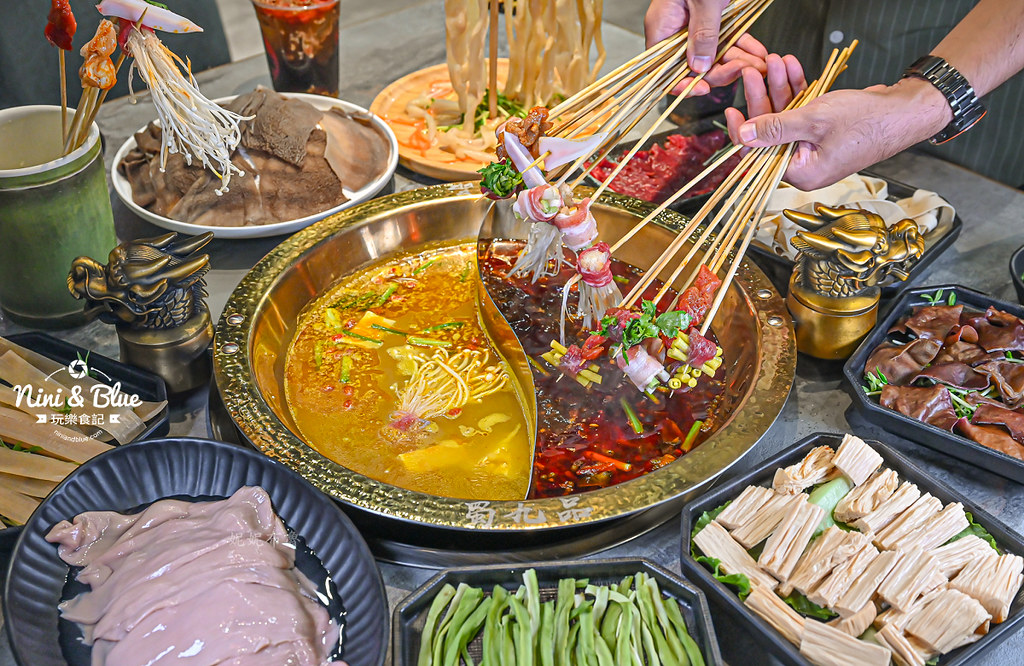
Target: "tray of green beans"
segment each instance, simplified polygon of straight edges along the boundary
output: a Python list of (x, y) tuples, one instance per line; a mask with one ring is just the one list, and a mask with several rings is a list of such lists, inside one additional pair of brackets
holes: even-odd
[(704, 593), (688, 582), (649, 561), (640, 559), (616, 559), (456, 568), (439, 573), (401, 602), (394, 612), (392, 649), (395, 666), (618, 666), (641, 665), (661, 666), (718, 665), (722, 661)]

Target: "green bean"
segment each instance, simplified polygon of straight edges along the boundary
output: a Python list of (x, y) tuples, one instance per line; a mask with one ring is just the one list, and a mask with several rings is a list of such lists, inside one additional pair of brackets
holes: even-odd
[(622, 606), (619, 602), (612, 600), (609, 604), (601, 623), (601, 635), (608, 648), (612, 650), (615, 649), (617, 632), (620, 619), (623, 611)]
[(693, 638), (688, 632), (685, 621), (680, 611), (676, 600), (670, 598), (665, 601), (665, 605), (668, 617), (674, 626), (675, 631), (681, 642), (685, 652), (692, 666), (704, 666), (705, 663), (699, 647)]
[(502, 637), (500, 633), (500, 619), (504, 610), (507, 606), (507, 593), (504, 588), (499, 585), (495, 585), (491, 597), (493, 601), (484, 625), (483, 644), (483, 662), (491, 664), (501, 664)]
[(449, 604), (456, 593), (456, 589), (451, 584), (445, 584), (435, 597), (428, 612), (426, 621), (421, 634), (421, 644), (417, 664), (421, 666), (431, 666), (432, 643), (435, 636), (435, 628), (440, 614)]
[(541, 619), (538, 639), (539, 651), (539, 655), (541, 666), (554, 666), (555, 642), (554, 629), (555, 604), (552, 600), (541, 605)]
[(568, 650), (569, 615), (573, 601), (575, 586), (575, 579), (568, 578), (559, 580), (554, 622), (555, 626), (555, 643), (556, 647), (555, 666), (570, 666), (570, 656)]
[(515, 596), (509, 598), (515, 624), (513, 636), (515, 645), (516, 666), (533, 666), (535, 647), (530, 632), (529, 614), (523, 602)]
[(532, 568), (523, 573), (523, 579), (526, 590), (526, 601), (525, 605), (529, 614), (530, 622), (530, 633), (532, 641), (536, 643), (540, 621), (540, 601), (539, 586), (535, 569)]
[[(452, 621), (457, 630), (453, 638), (449, 630), (449, 640), (446, 645), (443, 664), (447, 666), (459, 666), (459, 655), (466, 651), (466, 646), (479, 631), (486, 619), (490, 608), (493, 603), (493, 599), (489, 597), (475, 603), (475, 608), (463, 620), (460, 624), (455, 625), (459, 618), (457, 614)], [(464, 596), (464, 604), (468, 605), (466, 600), (469, 595)], [(480, 596), (484, 593), (480, 589)]]
[(434, 641), (433, 652), (433, 662), (435, 666), (442, 664), (449, 635), (456, 634), (464, 621), (479, 604), (483, 596), (483, 590), (469, 586), (461, 582), (449, 608), (449, 612), (442, 621), (442, 625)]
[(641, 628), (642, 646), (646, 654), (647, 659), (646, 663), (650, 666), (661, 666), (661, 661), (658, 654), (665, 654), (656, 643), (653, 635), (658, 632), (656, 626), (653, 632), (646, 622), (641, 622)]
[(632, 663), (630, 652), (630, 643), (632, 631), (633, 614), (631, 606), (623, 606), (616, 637), (616, 647), (615, 658), (616, 664), (621, 665)]
[[(505, 615), (501, 621), (501, 633), (503, 646), (501, 664), (503, 666), (516, 666), (516, 657), (514, 641), (514, 631), (512, 619), (509, 615)], [(514, 597), (509, 596), (506, 601), (509, 605)]]
[(664, 604), (661, 592), (655, 579), (648, 577), (644, 583), (657, 618), (657, 625), (652, 626), (652, 630), (657, 630), (659, 634), (663, 634), (673, 655), (678, 663), (685, 666), (689, 661), (683, 646), (675, 632), (668, 618)]
[(619, 584), (618, 588), (618, 592), (624, 595), (628, 594), (632, 587), (633, 583), (633, 576), (626, 576)]
[(584, 599), (582, 595), (578, 595), (573, 608), (570, 613), (570, 621), (578, 619), (584, 611), (592, 609), (593, 601)]

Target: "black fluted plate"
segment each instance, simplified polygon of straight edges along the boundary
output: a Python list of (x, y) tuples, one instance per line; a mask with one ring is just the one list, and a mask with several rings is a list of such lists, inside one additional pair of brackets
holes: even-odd
[[(254, 451), (221, 442), (191, 438), (172, 438), (144, 441), (113, 449), (80, 466), (46, 498), (29, 520), (13, 552), (3, 599), (6, 626), (15, 658), (23, 666), (61, 666), (68, 663), (59, 643), (59, 605), (70, 568), (58, 557), (56, 546), (45, 541), (44, 536), (55, 523), (90, 510), (129, 511), (167, 497), (227, 497), (244, 485), (259, 485), (269, 493), (275, 510), (289, 528), (302, 537), (332, 577), (345, 611), (342, 656), (350, 666), (380, 666), (385, 659), (388, 637), (388, 607), (382, 579), (366, 543), (351, 522), (334, 503), (292, 470)], [(75, 666), (80, 655), (67, 654)]]

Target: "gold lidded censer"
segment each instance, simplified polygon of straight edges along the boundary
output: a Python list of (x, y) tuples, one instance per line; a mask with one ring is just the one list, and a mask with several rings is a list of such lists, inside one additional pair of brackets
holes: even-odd
[(814, 206), (815, 215), (789, 210), (783, 212), (787, 218), (808, 229), (797, 233), (790, 243), (800, 253), (790, 279), (787, 305), (796, 325), (796, 338), (799, 351), (823, 359), (846, 359), (875, 324), (881, 292), (879, 284), (890, 275), (904, 281), (925, 250), (925, 243), (914, 220), (903, 219), (888, 227), (880, 216), (867, 210), (825, 206), (819, 203)]
[(111, 250), (106, 266), (89, 257), (78, 257), (73, 261), (68, 278), (68, 287), (74, 297), (86, 300), (86, 314), (116, 326), (119, 341), (121, 361), (149, 370), (163, 377), (170, 393), (182, 393), (206, 383), (212, 371), (207, 350), (213, 339), (213, 328), (206, 302), (205, 277), (210, 267), (208, 254), (197, 254), (213, 237), (212, 231), (197, 236), (180, 239), (177, 233), (123, 243)]

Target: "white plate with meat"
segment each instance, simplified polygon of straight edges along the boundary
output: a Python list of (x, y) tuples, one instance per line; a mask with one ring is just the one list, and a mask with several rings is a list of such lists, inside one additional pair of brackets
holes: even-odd
[[(339, 133), (318, 122), (306, 140), (306, 152), (313, 159), (281, 160), (268, 145), (268, 152), (253, 149), (236, 151), (240, 166), (247, 176), (233, 175), (225, 195), (214, 194), (220, 181), (208, 171), (199, 178), (173, 154), (168, 157), (166, 172), (158, 168), (159, 157), (148, 157), (153, 166), (142, 163), (136, 137), (148, 130), (149, 124), (124, 142), (114, 157), (111, 178), (116, 195), (136, 215), (162, 228), (188, 234), (211, 232), (218, 238), (242, 239), (291, 234), (321, 219), (368, 200), (380, 192), (392, 178), (398, 163), (398, 145), (394, 133), (386, 123), (362, 107), (342, 100), (303, 93), (282, 93), (285, 101), (300, 100), (328, 113), (322, 117), (330, 122), (340, 118), (360, 121), (369, 134), (380, 137), (369, 158), (353, 147), (369, 140), (366, 135), (331, 140)], [(134, 156), (140, 166), (135, 172), (135, 188), (121, 163)], [(285, 131), (279, 137), (284, 143), (295, 134)], [(214, 100), (221, 104), (232, 102), (235, 96)], [(266, 177), (271, 173), (284, 179), (280, 181)], [(177, 183), (176, 187), (161, 187), (166, 182)], [(303, 196), (310, 196), (312, 201), (301, 201)], [(327, 146), (317, 148), (316, 140)]]

